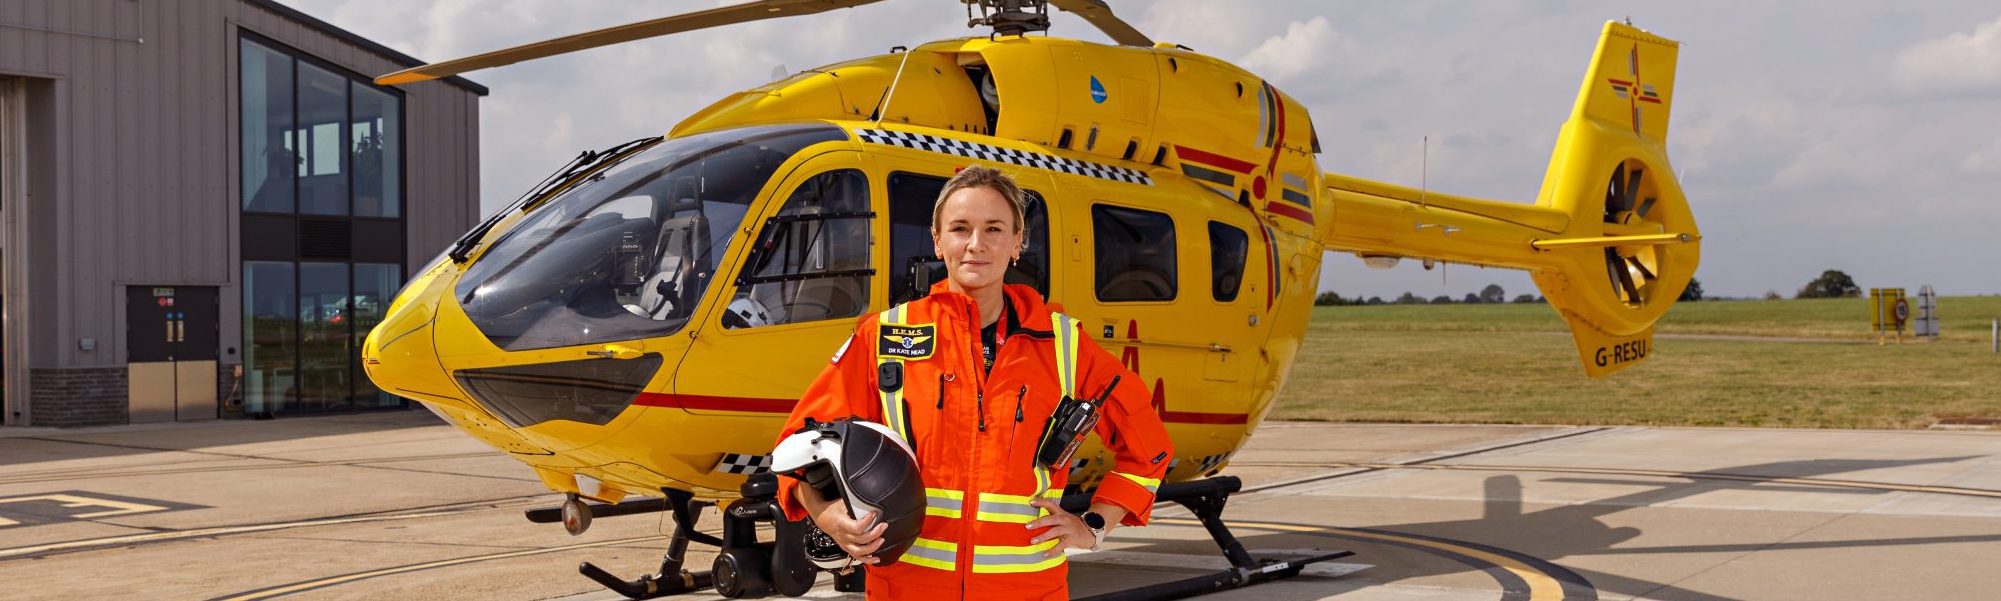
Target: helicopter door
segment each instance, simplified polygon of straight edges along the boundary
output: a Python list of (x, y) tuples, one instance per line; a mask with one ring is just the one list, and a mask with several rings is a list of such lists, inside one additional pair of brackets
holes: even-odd
[(1171, 423), (1244, 424), (1248, 408), (1218, 400), (1241, 398), (1252, 354), (1254, 323), (1239, 306), (1257, 294), (1240, 280), (1248, 245), (1233, 240), (1244, 228), (1222, 224), (1227, 246), (1235, 247), (1220, 261), (1234, 265), (1217, 275), (1208, 218), (1202, 219), (1203, 212), (1185, 211), (1175, 215), (1142, 206), (1100, 201), (1090, 205), (1086, 264), (1091, 274), (1077, 281), (1091, 283), (1100, 319), (1085, 321), (1092, 334), (1142, 378), (1164, 420)]
[[(855, 328), (856, 318), (885, 305), (883, 286), (874, 276), (880, 260), (871, 253), (877, 234), (875, 188), (867, 176), (859, 153), (843, 151), (817, 155), (798, 167), (745, 225), (756, 228), (750, 248), (722, 273), (724, 287), (687, 356), (677, 371), (674, 388), (680, 407), (694, 413), (788, 413), (796, 399)], [(758, 443), (767, 442), (771, 433), (757, 432)]]

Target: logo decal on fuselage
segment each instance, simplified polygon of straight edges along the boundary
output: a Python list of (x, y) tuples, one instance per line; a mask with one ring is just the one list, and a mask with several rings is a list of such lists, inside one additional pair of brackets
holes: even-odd
[(930, 357), (933, 353), (935, 334), (935, 324), (911, 325), (890, 325), (884, 324), (879, 329), (878, 355), (911, 359), (921, 359)]
[(1104, 86), (1097, 77), (1091, 75), (1090, 82), (1090, 91), (1091, 97), (1094, 103), (1103, 104), (1108, 98), (1108, 92)]

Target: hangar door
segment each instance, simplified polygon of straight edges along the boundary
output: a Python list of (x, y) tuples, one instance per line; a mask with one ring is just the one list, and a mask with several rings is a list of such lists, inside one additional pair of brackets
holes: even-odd
[(216, 418), (218, 379), (218, 329), (217, 288), (201, 286), (129, 286), (127, 298), (128, 410), (131, 423), (204, 420)]

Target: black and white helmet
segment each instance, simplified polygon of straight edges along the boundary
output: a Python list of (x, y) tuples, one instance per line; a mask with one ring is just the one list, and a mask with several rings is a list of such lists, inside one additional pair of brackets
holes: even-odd
[[(922, 527), (927, 500), (914, 452), (903, 438), (882, 424), (851, 418), (822, 423), (809, 419), (805, 428), (780, 442), (772, 454), (772, 471), (803, 481), (829, 500), (845, 499), (851, 519), (874, 512), (878, 522), (887, 524), (881, 547), (873, 554), (883, 566), (893, 563), (912, 545)], [(808, 556), (822, 569), (836, 570), (851, 567), (851, 559), (815, 527), (807, 539)]]

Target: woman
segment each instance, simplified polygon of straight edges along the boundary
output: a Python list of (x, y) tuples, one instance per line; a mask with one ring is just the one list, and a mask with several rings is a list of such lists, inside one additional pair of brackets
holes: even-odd
[[(808, 417), (823, 421), (852, 416), (885, 424), (909, 434), (926, 488), (927, 509), (919, 539), (897, 561), (883, 566), (872, 556), (886, 527), (867, 515), (851, 518), (843, 501), (829, 501), (790, 478), (781, 479), (779, 497), (790, 520), (809, 518), (867, 568), (867, 592), (870, 599), (1068, 599), (1065, 549), (1095, 549), (1113, 527), (1144, 525), (1173, 450), (1142, 381), (1067, 320), (1054, 313), (1032, 287), (1003, 284), (1004, 273), (1024, 250), (1022, 190), (997, 169), (973, 166), (952, 177), (934, 203), (932, 238), (949, 275), (924, 298), (860, 320), (856, 334), (840, 349), (791, 414), (780, 438), (799, 429)], [(1045, 424), (1065, 395), (1093, 400), (1108, 393), (1095, 433), (1116, 456), (1085, 515), (1073, 515), (1057, 507), (1069, 470), (1040, 468), (1034, 458)]]

